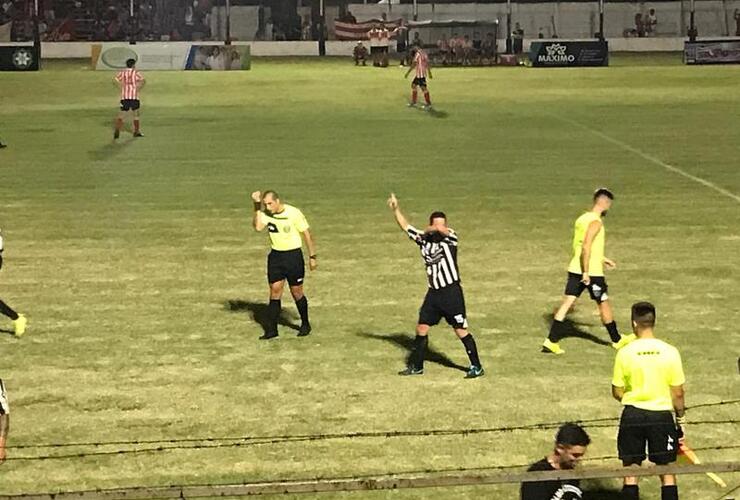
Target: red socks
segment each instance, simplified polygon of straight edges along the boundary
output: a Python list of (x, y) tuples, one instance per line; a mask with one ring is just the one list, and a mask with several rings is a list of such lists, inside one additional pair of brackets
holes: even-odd
[(140, 129), (140, 123), (139, 119), (135, 119), (133, 120), (134, 128), (134, 133), (139, 133)]
[(412, 89), (412, 94), (411, 99), (412, 97), (412, 102), (414, 105), (417, 101), (418, 91), (414, 89), (413, 91)]
[(427, 105), (431, 105), (430, 95), (428, 91), (425, 91), (424, 94), (425, 101)]
[(123, 127), (123, 120), (120, 118), (116, 118), (115, 123), (115, 130), (120, 131)]

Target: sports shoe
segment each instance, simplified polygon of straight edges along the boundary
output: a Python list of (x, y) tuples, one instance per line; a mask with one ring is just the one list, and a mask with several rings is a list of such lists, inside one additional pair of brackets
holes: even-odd
[(0, 149), (6, 148), (8, 146), (0, 142)]
[(278, 336), (278, 332), (276, 331), (272, 332), (266, 332), (261, 336), (258, 338), (261, 340), (267, 340), (275, 338), (279, 337)]
[(471, 365), (466, 374), (465, 378), (467, 379), (471, 379), (480, 377), (484, 375), (485, 373), (483, 367), (479, 366)]
[(311, 333), (312, 329), (310, 323), (306, 323), (304, 324), (302, 323), (300, 327), (299, 332), (297, 335), (299, 337), (303, 337), (307, 336)]
[(140, 132), (135, 132), (133, 135), (133, 136), (138, 138), (143, 137), (145, 136)]
[(402, 376), (423, 375), (424, 371), (423, 372), (423, 368), (416, 368), (412, 366), (408, 366), (403, 370), (397, 373)]
[(560, 355), (564, 354), (566, 352), (560, 348), (559, 344), (555, 342), (551, 342), (548, 338), (542, 343), (542, 353), (549, 353), (553, 354)]
[(114, 140), (119, 138), (120, 136), (120, 132), (119, 130), (115, 130), (114, 133)]
[(23, 314), (19, 314), (17, 319), (13, 321), (14, 329), (14, 333), (16, 337), (20, 337), (24, 335), (27, 325), (27, 319)]
[(628, 335), (622, 335), (619, 341), (615, 343), (612, 343), (611, 346), (616, 350), (618, 350), (627, 345), (633, 341), (637, 339), (635, 334), (630, 334)]
[(432, 105), (430, 104), (426, 104), (422, 106), (422, 109), (426, 111), (431, 111), (432, 109)]
[(416, 103), (410, 102), (408, 104), (407, 102), (407, 107), (411, 108), (415, 108), (416, 107)]

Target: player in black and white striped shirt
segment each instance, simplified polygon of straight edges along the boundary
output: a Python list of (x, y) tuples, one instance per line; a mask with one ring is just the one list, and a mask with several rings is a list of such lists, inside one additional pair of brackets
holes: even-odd
[(9, 406), (4, 384), (1, 378), (0, 381), (0, 465), (6, 460), (6, 444), (9, 428)]
[(425, 263), (429, 286), (426, 296), (420, 310), (413, 350), (409, 358), (407, 367), (399, 375), (423, 375), (423, 364), (428, 341), (429, 328), (439, 323), (442, 318), (452, 327), (464, 345), (470, 361), (470, 367), (465, 378), (477, 378), (484, 374), (473, 335), (469, 333), (464, 299), (457, 262), (458, 237), (454, 231), (448, 227), (445, 214), (441, 212), (433, 212), (430, 217), (428, 226), (423, 232), (411, 226), (400, 210), (397, 198), (391, 193), (388, 203), (394, 214), (397, 223), (420, 248), (422, 257)]

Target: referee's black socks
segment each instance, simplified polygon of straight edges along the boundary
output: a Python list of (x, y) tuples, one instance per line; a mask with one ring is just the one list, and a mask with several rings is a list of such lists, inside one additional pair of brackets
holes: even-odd
[(609, 335), (612, 342), (616, 343), (620, 341), (621, 337), (618, 331), (616, 322), (614, 321), (604, 325)]
[(565, 328), (565, 322), (554, 319), (551, 325), (550, 331), (548, 335), (548, 340), (553, 343), (558, 343), (562, 339)]
[(5, 303), (1, 300), (0, 301), (0, 313), (8, 317), (9, 318), (14, 321), (18, 319), (19, 315), (11, 308)]
[(309, 325), (308, 307), (308, 302), (305, 295), (300, 299), (295, 301), (296, 306), (298, 310), (301, 320), (302, 325)]
[(466, 336), (461, 338), (461, 340), (465, 348), (469, 358), (471, 365), (480, 368), (481, 366), (476, 344), (474, 338), (472, 334), (468, 333)]
[(664, 485), (661, 489), (661, 500), (678, 500), (679, 496), (678, 495), (678, 489), (676, 485)]
[(416, 369), (422, 369), (425, 357), (427, 347), (428, 343), (428, 336), (416, 335), (410, 355), (408, 361), (408, 365)]
[(268, 329), (268, 333), (277, 333), (278, 324), (279, 318), (281, 311), (281, 300), (277, 299), (271, 299), (268, 308), (268, 318), (269, 322)]
[(623, 500), (639, 500), (639, 485), (624, 485), (622, 491), (622, 496)]

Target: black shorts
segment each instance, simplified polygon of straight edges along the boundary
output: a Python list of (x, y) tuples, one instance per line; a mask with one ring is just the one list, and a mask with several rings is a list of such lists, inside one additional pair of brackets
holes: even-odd
[(567, 295), (579, 297), (584, 290), (588, 289), (590, 297), (599, 304), (608, 300), (608, 286), (604, 276), (594, 276), (590, 277), (590, 284), (587, 286), (581, 282), (582, 277), (581, 275), (569, 272), (564, 294)]
[(427, 293), (420, 309), (419, 315), (418, 324), (433, 326), (438, 324), (443, 317), (448, 324), (454, 328), (461, 329), (468, 328), (465, 304), (462, 287), (457, 283), (438, 290), (430, 288)]
[(416, 77), (412, 82), (412, 86), (418, 86), (425, 87), (427, 86), (426, 79), (425, 77), (419, 78), (420, 77)]
[(267, 269), (268, 281), (270, 284), (286, 280), (290, 286), (302, 285), (304, 280), (305, 272), (305, 266), (302, 249), (294, 249), (296, 250), (282, 251), (272, 250), (268, 256)]
[(121, 111), (127, 111), (131, 110), (134, 111), (140, 109), (140, 101), (137, 99), (124, 99), (120, 101), (121, 107), (120, 106)]
[[(379, 46), (371, 46), (370, 49), (370, 53), (373, 54), (380, 54), (384, 52), (387, 52), (387, 48)], [(382, 49), (386, 49), (385, 51)]]
[(621, 416), (618, 437), (618, 452), (624, 466), (639, 465), (648, 457), (651, 462), (657, 465), (666, 465), (676, 461), (679, 446), (677, 428), (671, 411), (650, 411), (626, 405)]

